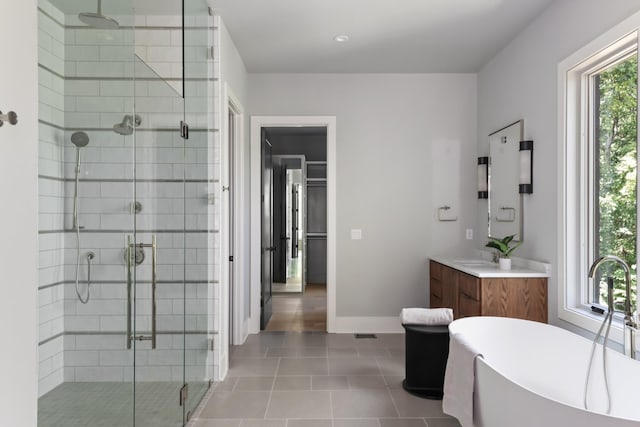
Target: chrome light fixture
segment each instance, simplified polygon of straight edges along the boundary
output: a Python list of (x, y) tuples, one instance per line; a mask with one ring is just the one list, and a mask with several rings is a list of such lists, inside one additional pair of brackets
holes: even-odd
[(533, 140), (528, 140), (526, 141), (520, 141), (519, 154), (519, 194), (533, 194)]
[(477, 162), (478, 166), (477, 175), (478, 199), (488, 199), (488, 171), (489, 157), (478, 157)]

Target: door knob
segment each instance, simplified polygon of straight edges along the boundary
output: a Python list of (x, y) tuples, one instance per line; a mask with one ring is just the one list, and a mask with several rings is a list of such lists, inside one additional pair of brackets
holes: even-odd
[(16, 125), (18, 121), (17, 119), (17, 115), (14, 111), (10, 111), (6, 114), (3, 114), (1, 110), (0, 113), (0, 126), (4, 125), (4, 121), (6, 121), (10, 123), (8, 124), (15, 125)]

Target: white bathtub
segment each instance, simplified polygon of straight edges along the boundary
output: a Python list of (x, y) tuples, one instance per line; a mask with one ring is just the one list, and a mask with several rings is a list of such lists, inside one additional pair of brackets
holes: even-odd
[(583, 404), (586, 373), (591, 346), (591, 341), (565, 330), (550, 325), (516, 319), (489, 317), (474, 317), (457, 320), (449, 325), (453, 340), (455, 334), (463, 334), (467, 342), (482, 354), (483, 358), (476, 358), (476, 378), (474, 388), (474, 426), (479, 427), (562, 427), (566, 426), (597, 427), (640, 427), (640, 362), (632, 360), (613, 350), (608, 350), (609, 380), (611, 395), (611, 410), (609, 415), (605, 414), (606, 402), (602, 372), (601, 347), (594, 361), (589, 397), (589, 410), (585, 410)]

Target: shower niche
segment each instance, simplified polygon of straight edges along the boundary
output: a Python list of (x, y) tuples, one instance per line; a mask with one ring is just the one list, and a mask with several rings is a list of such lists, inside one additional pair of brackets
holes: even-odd
[[(217, 149), (219, 145), (213, 99), (218, 90), (214, 65), (207, 55), (216, 31), (205, 0), (185, 0), (172, 14), (157, 15), (137, 4), (134, 16), (132, 0), (77, 2), (39, 0), (38, 5), (40, 51), (39, 182), (40, 187), (39, 262), (39, 426), (67, 425), (160, 426), (184, 426), (217, 374), (219, 351), (215, 303), (219, 274), (214, 256), (218, 243), (216, 206), (207, 203), (209, 194), (218, 192)], [(181, 123), (189, 124), (188, 140), (183, 136)]]

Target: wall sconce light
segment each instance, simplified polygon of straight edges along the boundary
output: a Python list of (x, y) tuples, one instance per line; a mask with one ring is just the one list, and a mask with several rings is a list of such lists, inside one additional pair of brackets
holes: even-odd
[(526, 141), (520, 141), (519, 154), (519, 194), (533, 194), (533, 142), (531, 139)]
[(478, 157), (477, 162), (478, 166), (477, 175), (478, 183), (477, 181), (478, 193), (478, 199), (488, 199), (488, 171), (489, 157)]

